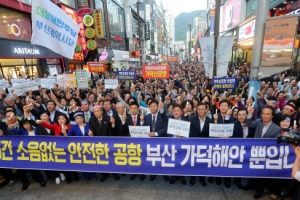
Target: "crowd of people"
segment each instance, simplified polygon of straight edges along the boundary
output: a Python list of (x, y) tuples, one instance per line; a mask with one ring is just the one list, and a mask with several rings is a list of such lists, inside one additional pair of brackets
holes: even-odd
[[(34, 136), (38, 135), (53, 136), (85, 136), (89, 137), (104, 136), (126, 136), (130, 137), (129, 126), (150, 126), (149, 137), (172, 137), (177, 138), (182, 136), (167, 134), (168, 119), (190, 121), (190, 138), (209, 138), (209, 123), (234, 123), (233, 138), (275, 138), (291, 129), (297, 130), (300, 125), (300, 117), (298, 113), (300, 104), (299, 93), (299, 79), (288, 72), (280, 73), (269, 77), (261, 82), (261, 87), (257, 94), (257, 100), (248, 95), (248, 90), (250, 67), (249, 62), (237, 65), (229, 64), (228, 77), (236, 77), (238, 82), (237, 88), (225, 91), (215, 90), (212, 86), (212, 80), (205, 76), (204, 66), (199, 64), (176, 64), (171, 66), (169, 79), (142, 79), (141, 70), (137, 68), (137, 80), (119, 81), (118, 87), (113, 90), (105, 90), (105, 79), (116, 78), (116, 74), (112, 72), (98, 75), (94, 74), (89, 81), (89, 88), (81, 89), (55, 86), (51, 89), (41, 88), (37, 91), (30, 91), (19, 97), (16, 93), (8, 94), (8, 90), (3, 90), (0, 94), (0, 135), (19, 135)], [(255, 189), (254, 197), (258, 199), (262, 196), (266, 187), (271, 193), (270, 199), (276, 199), (281, 195), (281, 191), (288, 187), (290, 180), (278, 179), (250, 178), (247, 184), (242, 187), (241, 178), (234, 178), (233, 182), (238, 188), (246, 190)], [(15, 173), (10, 169), (1, 169), (2, 174), (8, 182), (9, 186), (13, 186), (18, 178), (23, 183), (22, 191), (27, 191), (30, 182), (27, 177), (28, 170), (19, 170)], [(78, 172), (46, 171), (47, 179), (54, 180), (58, 185), (62, 180), (70, 184), (72, 180), (79, 181)], [(199, 181), (204, 188), (207, 182), (221, 185), (223, 179), (225, 187), (230, 188), (232, 179), (228, 177), (206, 177), (200, 176)], [(39, 170), (30, 170), (34, 181), (39, 182), (42, 188), (46, 186), (45, 180)], [(173, 184), (178, 180), (186, 186), (186, 177), (180, 176), (164, 176), (164, 180)], [(84, 184), (97, 180), (97, 174), (83, 172)], [(145, 175), (131, 175), (129, 180), (134, 180), (138, 176), (141, 181), (145, 180)], [(109, 177), (109, 173), (102, 173), (99, 181), (103, 182)], [(194, 185), (197, 180), (196, 177), (189, 177), (189, 184)], [(122, 175), (112, 174), (115, 180), (120, 180)], [(296, 192), (292, 189), (289, 194), (291, 198)], [(150, 181), (154, 181), (156, 176), (151, 174)]]

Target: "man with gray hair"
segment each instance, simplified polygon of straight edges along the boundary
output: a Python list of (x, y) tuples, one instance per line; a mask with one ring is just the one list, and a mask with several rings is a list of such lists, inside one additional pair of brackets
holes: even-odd
[(6, 106), (4, 108), (7, 106), (11, 106), (11, 107), (15, 108), (17, 116), (22, 117), (23, 117), (23, 111), (22, 113), (23, 107), (18, 96), (15, 96), (15, 98), (11, 96), (9, 96), (5, 98), (5, 104)]

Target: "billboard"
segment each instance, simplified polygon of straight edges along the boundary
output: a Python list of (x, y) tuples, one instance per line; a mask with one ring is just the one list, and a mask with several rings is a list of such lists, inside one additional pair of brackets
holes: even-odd
[(220, 32), (222, 32), (233, 29), (234, 28), (241, 22), (244, 20), (245, 16), (245, 2), (241, 0), (228, 0), (225, 4), (225, 5), (221, 7), (222, 11), (220, 17), (220, 19), (224, 19), (220, 25)]
[(260, 74), (261, 78), (280, 72), (290, 69), (292, 61), (293, 49), (296, 33), (298, 21), (298, 16), (285, 16), (281, 17), (276, 17), (267, 19), (265, 29), (263, 48)]

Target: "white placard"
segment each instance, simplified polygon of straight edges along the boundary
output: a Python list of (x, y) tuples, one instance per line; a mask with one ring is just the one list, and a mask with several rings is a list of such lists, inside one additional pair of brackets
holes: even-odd
[(173, 119), (169, 119), (167, 133), (169, 134), (176, 135), (180, 135), (182, 137), (189, 137), (190, 127), (190, 122), (178, 120)]
[(129, 130), (131, 137), (149, 137), (148, 135), (150, 132), (150, 126), (129, 126)]
[(57, 84), (57, 80), (56, 79), (42, 78), (40, 80), (40, 84), (42, 88), (52, 89)]
[(30, 91), (34, 91), (38, 90), (38, 87), (35, 81), (34, 80), (32, 81), (28, 81), (21, 83), (14, 83), (13, 85), (13, 89), (15, 93), (19, 96), (23, 95), (26, 92)]
[(7, 79), (1, 79), (0, 82), (0, 88), (2, 88), (6, 87), (6, 88), (10, 86), (10, 84), (5, 80)]
[(210, 123), (209, 126), (209, 137), (221, 137), (225, 136), (230, 137), (233, 135), (234, 124), (216, 124)]
[(49, 49), (70, 59), (72, 59), (74, 54), (74, 50), (76, 45), (79, 30), (80, 26), (74, 22), (72, 18), (67, 15), (64, 11), (49, 0), (32, 0), (32, 31), (31, 44), (35, 44), (43, 46)]
[(105, 89), (116, 89), (118, 86), (118, 79), (105, 79)]
[(11, 79), (10, 81), (12, 84), (17, 83), (21, 83), (26, 82), (26, 79), (24, 78), (20, 78), (18, 79)]
[(77, 83), (77, 87), (83, 89), (85, 89), (89, 87), (88, 82), (88, 74), (86, 70), (77, 70), (76, 73)]

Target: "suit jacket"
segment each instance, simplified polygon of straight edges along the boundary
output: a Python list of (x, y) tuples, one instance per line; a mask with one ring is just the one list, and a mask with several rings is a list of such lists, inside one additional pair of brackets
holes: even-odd
[(225, 120), (225, 118), (223, 121), (223, 118), (221, 114), (222, 113), (218, 113), (218, 118), (217, 123), (220, 124), (234, 123), (235, 122), (235, 118), (231, 116), (230, 116), (229, 120)]
[[(132, 115), (127, 115), (126, 120), (127, 127), (128, 126), (134, 126), (133, 122)], [(140, 119), (140, 115), (138, 114), (137, 113), (136, 126), (141, 126)]]
[(262, 133), (264, 125), (262, 121), (262, 120), (251, 121), (253, 120), (251, 119), (247, 119), (246, 121), (246, 125), (249, 127), (257, 129), (255, 131), (254, 138), (278, 138), (276, 137), (281, 134), (281, 128), (274, 123), (272, 121), (268, 128), (266, 132), (262, 137)]
[[(113, 113), (113, 115), (114, 115), (118, 114), (116, 110), (115, 109), (111, 109)], [(105, 115), (109, 114), (104, 110), (103, 109), (103, 114)]]
[[(69, 117), (70, 121), (75, 121), (74, 114), (76, 112), (71, 112), (70, 114), (69, 112)], [(93, 117), (94, 115), (94, 113), (90, 111), (87, 112), (90, 112), (90, 116)], [(85, 117), (84, 115), (84, 119), (85, 121)], [(83, 113), (85, 112), (83, 111), (82, 111)]]
[[(18, 135), (28, 136), (28, 134), (29, 134), (27, 130), (23, 128), (20, 128), (18, 132)], [(39, 133), (37, 129), (35, 128), (34, 127), (34, 132), (36, 136), (40, 134)]]
[[(234, 129), (232, 138), (242, 138), (244, 137), (243, 132), (243, 128), (240, 122), (238, 121), (237, 120), (234, 124)], [(248, 134), (246, 138), (254, 138), (255, 130), (255, 128), (252, 128), (248, 127)]]
[[(115, 120), (115, 127), (113, 129), (113, 136), (127, 136), (131, 135), (129, 133), (128, 124), (127, 126), (126, 121), (125, 119), (125, 123), (123, 124), (121, 119), (118, 114), (114, 114), (113, 117)], [(130, 116), (128, 115), (126, 115), (126, 119)]]
[(68, 130), (68, 136), (88, 136), (89, 128), (89, 123), (85, 123), (84, 129), (84, 133), (83, 134), (79, 126), (78, 125), (78, 124), (72, 126), (70, 130), (69, 132)]
[(208, 117), (205, 118), (205, 122), (203, 127), (201, 132), (200, 129), (200, 120), (198, 116), (195, 116), (190, 119), (191, 122), (190, 127), (190, 137), (209, 137), (209, 125), (210, 123), (214, 123), (213, 120)]
[(42, 135), (47, 136), (52, 135), (52, 136), (54, 135), (54, 131), (52, 130), (51, 129), (49, 134), (45, 127), (42, 126), (37, 124), (36, 123), (34, 120), (29, 120), (30, 124), (35, 127), (39, 134), (37, 135)]
[[(162, 137), (166, 136), (167, 129), (168, 125), (168, 119), (165, 114), (165, 113), (162, 114), (158, 111), (156, 118), (156, 123), (155, 132), (157, 132), (158, 136), (158, 137)], [(148, 114), (145, 117), (143, 126), (150, 126), (150, 132), (152, 132), (151, 127), (152, 129), (152, 113)]]
[(110, 122), (110, 117), (106, 115), (103, 115), (102, 118), (101, 125), (101, 129), (100, 126), (99, 121), (95, 116), (91, 117), (89, 121), (90, 129), (93, 132), (94, 136), (112, 136), (112, 124)]

